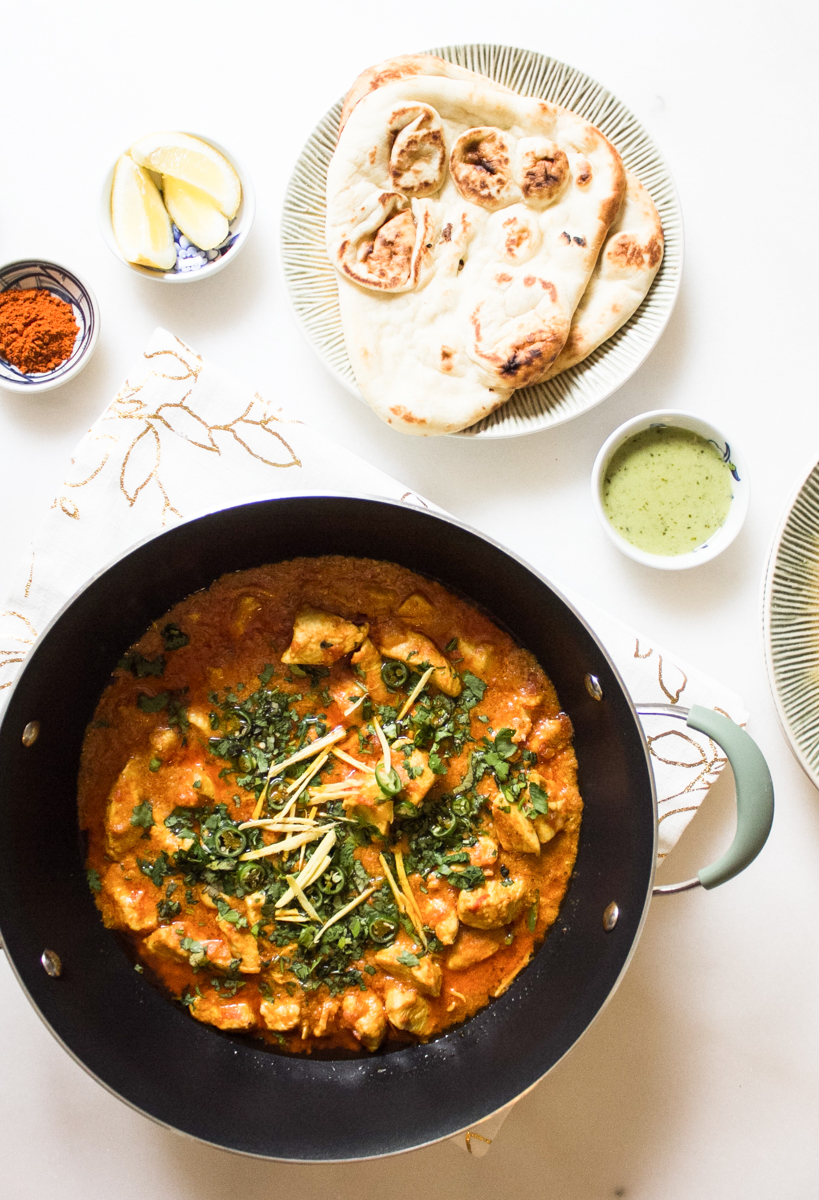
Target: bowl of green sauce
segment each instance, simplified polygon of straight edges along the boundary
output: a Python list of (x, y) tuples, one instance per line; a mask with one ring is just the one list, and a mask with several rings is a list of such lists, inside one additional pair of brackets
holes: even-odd
[(640, 415), (622, 425), (607, 439), (597, 456), (592, 473), (592, 503), (605, 530), (618, 548), (639, 563), (667, 570), (687, 569), (713, 559), (735, 539), (746, 517), (749, 501), (748, 472), (740, 455), (719, 429), (693, 414), (672, 410), (657, 410)]

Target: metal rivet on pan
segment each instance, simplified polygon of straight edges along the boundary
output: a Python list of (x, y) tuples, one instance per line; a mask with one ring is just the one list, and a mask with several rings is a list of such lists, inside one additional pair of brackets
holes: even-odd
[(587, 672), (584, 679), (586, 689), (591, 698), (597, 701), (601, 701), (603, 697), (603, 693), (602, 688), (597, 677)]
[(611, 902), (604, 911), (603, 918), (603, 925), (605, 930), (609, 931), (613, 930), (617, 923), (619, 918), (619, 908), (616, 902)]
[(36, 741), (40, 732), (40, 723), (36, 719), (27, 723), (22, 734), (22, 744), (26, 747), (32, 746)]
[(54, 951), (49, 949), (45, 949), (42, 954), (40, 960), (46, 972), (50, 977), (55, 978), (60, 976), (62, 972), (62, 964), (59, 955)]

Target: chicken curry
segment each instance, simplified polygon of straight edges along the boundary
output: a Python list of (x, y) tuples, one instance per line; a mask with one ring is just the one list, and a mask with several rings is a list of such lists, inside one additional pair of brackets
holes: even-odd
[(79, 781), (80, 822), (87, 834), (89, 883), (106, 925), (121, 932), (131, 944), (136, 967), (162, 986), (198, 1020), (225, 1030), (250, 1032), (285, 1050), (346, 1052), (430, 1038), (471, 1016), (509, 987), (557, 917), (575, 861), (581, 815), (571, 725), (539, 663), (476, 608), (434, 582), (391, 563), (361, 558), (304, 558), (228, 575), (172, 608), (123, 656), (86, 732)]

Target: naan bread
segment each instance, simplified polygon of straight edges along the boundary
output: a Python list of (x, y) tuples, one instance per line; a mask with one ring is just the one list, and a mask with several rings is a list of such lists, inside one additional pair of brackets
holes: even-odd
[(625, 173), (617, 151), (598, 130), (577, 115), (555, 105), (502, 90), (481, 77), (453, 78), (447, 75), (415, 74), (374, 87), (352, 106), (327, 173), (327, 247), (339, 276), (340, 310), (348, 353), (362, 394), (383, 419), (406, 432), (425, 435), (455, 432), (475, 423), (508, 399), (515, 388), (541, 382), (564, 347), (573, 316), (625, 194)]
[(389, 59), (366, 69), (356, 79), (346, 95), (340, 116), (339, 135), (343, 129), (354, 107), (364, 96), (386, 84), (399, 81), (409, 77), (420, 75), (440, 76), (472, 82), (479, 81), (508, 93), (510, 89), (483, 76), (433, 55), (425, 54), (409, 54)]
[(626, 172), (627, 190), (620, 214), (612, 227), (585, 292), (574, 314), (567, 342), (545, 377), (549, 379), (582, 361), (626, 323), (643, 301), (656, 275), (663, 257), (664, 239), (659, 215), (647, 191), (631, 172)]

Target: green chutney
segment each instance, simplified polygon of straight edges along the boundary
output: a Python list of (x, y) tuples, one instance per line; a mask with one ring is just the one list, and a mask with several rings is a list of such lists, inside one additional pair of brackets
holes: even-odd
[(610, 522), (623, 538), (643, 551), (659, 555), (681, 555), (705, 543), (724, 522), (729, 510), (733, 494), (731, 470), (713, 443), (693, 432), (669, 426), (657, 426), (633, 435), (613, 455), (606, 470), (602, 491), (603, 508)]

